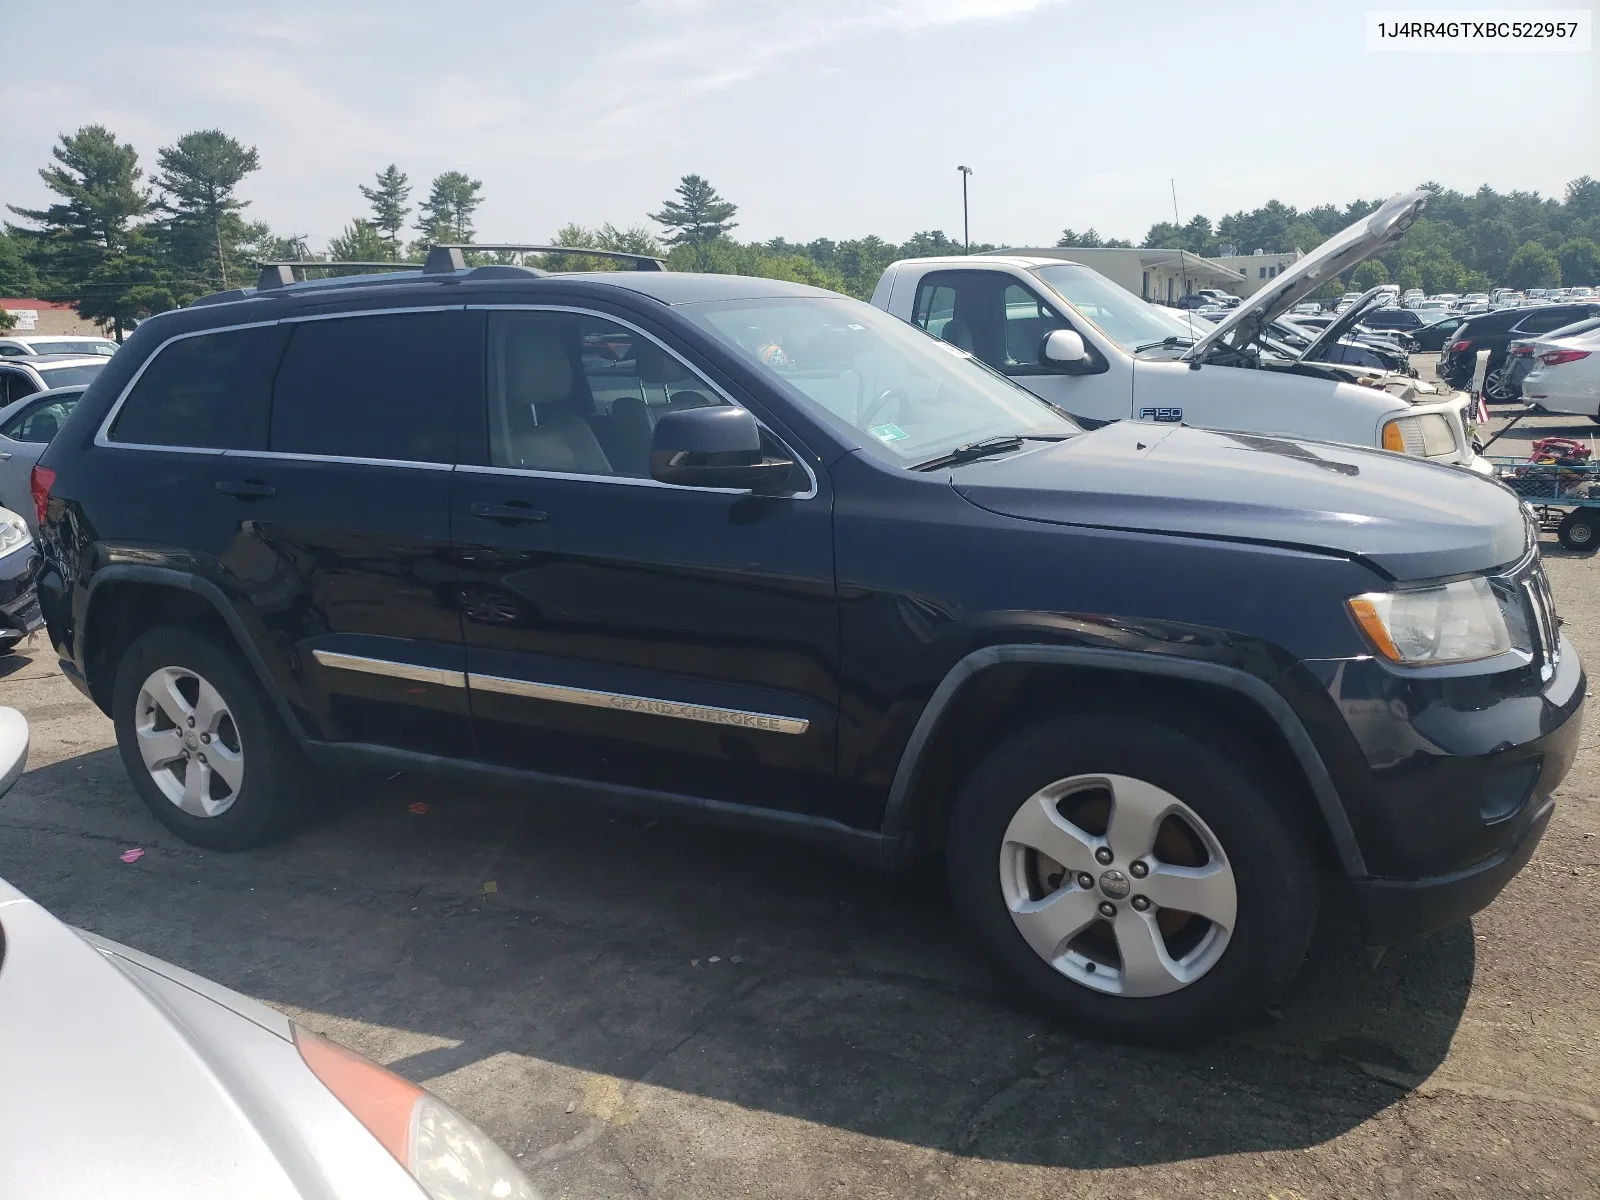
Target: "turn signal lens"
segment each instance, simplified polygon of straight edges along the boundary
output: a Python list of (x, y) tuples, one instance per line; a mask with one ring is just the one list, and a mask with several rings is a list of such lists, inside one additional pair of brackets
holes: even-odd
[(1400, 453), (1405, 453), (1406, 449), (1404, 437), (1398, 420), (1391, 420), (1384, 425), (1382, 433), (1382, 445), (1384, 450)]
[(506, 1153), (477, 1127), (432, 1094), (345, 1047), (295, 1025), (294, 1042), (308, 1068), (417, 1181), (432, 1200), (539, 1200), (539, 1195)]

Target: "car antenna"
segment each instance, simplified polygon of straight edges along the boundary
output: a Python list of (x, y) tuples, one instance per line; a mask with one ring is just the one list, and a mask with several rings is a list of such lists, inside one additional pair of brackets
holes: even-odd
[[(1169, 184), (1171, 188), (1174, 211), (1174, 227), (1181, 237), (1181, 224), (1175, 191), (1175, 179), (1169, 177)], [(1180, 271), (1185, 297), (1189, 294), (1187, 285), (1186, 266), (1186, 252), (1180, 244), (1179, 248), (1180, 260)]]

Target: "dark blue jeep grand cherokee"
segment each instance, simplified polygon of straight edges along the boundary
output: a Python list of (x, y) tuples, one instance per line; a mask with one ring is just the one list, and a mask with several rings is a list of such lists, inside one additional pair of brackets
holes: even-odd
[(888, 868), (942, 851), (956, 904), (978, 939), (1018, 983), (1078, 1024), (1125, 1037), (1174, 1040), (1209, 1032), (1272, 1001), (1303, 959), (1323, 872), (1343, 876), (1373, 945), (1457, 922), (1487, 904), (1531, 856), (1576, 749), (1585, 676), (1555, 616), (1531, 526), (1511, 493), (1470, 474), (1355, 448), (1124, 421), (1089, 433), (963, 353), (862, 303), (781, 281), (636, 271), (567, 276), (446, 262), (435, 269), (246, 289), (146, 321), (99, 375), (43, 458), (34, 481), (47, 557), (39, 592), (63, 667), (113, 720), (126, 767), (149, 808), (182, 838), (217, 850), (250, 847), (284, 826), (304, 796), (307, 764), (359, 764), (510, 777), (587, 802), (610, 799), (793, 832)]

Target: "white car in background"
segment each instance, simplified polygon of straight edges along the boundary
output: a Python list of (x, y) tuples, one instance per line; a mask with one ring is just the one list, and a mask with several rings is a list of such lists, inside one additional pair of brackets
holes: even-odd
[(120, 344), (111, 339), (97, 336), (26, 334), (0, 335), (0, 357), (25, 357), (48, 354), (96, 355), (109, 357), (117, 351)]
[(1401, 307), (1414, 308), (1425, 299), (1424, 292), (1420, 289), (1410, 289), (1403, 293), (1401, 300)]
[[(256, 1001), (160, 960), (63, 924), (8, 883), (0, 883), (0, 1196), (48, 1200), (100, 1197), (128, 1200), (538, 1200), (538, 1195), (509, 1157), (481, 1131), (430, 1093)], [(29, 726), (16, 710), (0, 707), (0, 795), (23, 773)]]
[(1522, 398), (1546, 411), (1586, 416), (1600, 424), (1600, 333), (1592, 332), (1578, 336), (1540, 342), (1535, 348), (1535, 364), (1521, 382)]

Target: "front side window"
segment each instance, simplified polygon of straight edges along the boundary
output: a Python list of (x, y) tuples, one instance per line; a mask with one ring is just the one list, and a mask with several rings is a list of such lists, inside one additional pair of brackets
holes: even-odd
[(1063, 437), (1080, 431), (1067, 417), (950, 343), (948, 327), (939, 340), (869, 305), (840, 297), (771, 298), (679, 305), (676, 310), (751, 363), (799, 407), (882, 460), (908, 467), (939, 457), (967, 443), (1013, 435)]
[(130, 444), (211, 449), (258, 449), (264, 442), (268, 395), (283, 336), (278, 326), (263, 326), (182, 337), (161, 347), (140, 373), (108, 432), (111, 441)]
[(489, 463), (495, 466), (568, 474), (649, 478), (649, 448), (655, 423), (667, 412), (725, 403), (707, 384), (653, 341), (621, 325), (593, 315), (550, 311), (491, 312), (488, 331)]
[(78, 402), (79, 396), (70, 396), (35, 404), (15, 416), (0, 429), (0, 434), (15, 441), (30, 443), (49, 443)]
[(268, 448), (275, 452), (413, 462), (446, 463), (455, 461), (458, 420), (481, 381), (481, 317), (456, 309), (428, 312), (373, 314), (295, 323), (273, 386)]
[(1003, 293), (1005, 358), (1002, 369), (1009, 373), (1019, 373), (1017, 369), (1042, 369), (1042, 347), (1045, 337), (1055, 329), (1070, 328), (1069, 323), (1044, 304), (1028, 290), (1016, 284), (1008, 284)]

